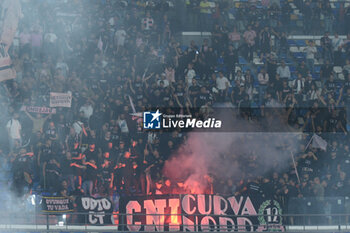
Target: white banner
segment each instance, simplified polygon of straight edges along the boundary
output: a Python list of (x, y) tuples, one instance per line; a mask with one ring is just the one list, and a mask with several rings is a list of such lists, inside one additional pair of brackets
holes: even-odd
[(54, 114), (56, 113), (56, 109), (54, 108), (45, 107), (29, 106), (22, 106), (20, 110), (23, 111), (31, 112), (32, 113), (49, 114)]
[(69, 91), (69, 93), (62, 93), (50, 92), (50, 107), (66, 107), (70, 108), (71, 106), (72, 99), (72, 95)]
[(2, 2), (2, 17), (3, 23), (0, 38), (0, 82), (5, 80), (12, 79), (16, 78), (16, 73), (12, 66), (12, 62), (10, 57), (8, 51), (13, 41), (18, 25), (19, 20), (21, 16), (21, 8), (19, 0), (6, 0)]

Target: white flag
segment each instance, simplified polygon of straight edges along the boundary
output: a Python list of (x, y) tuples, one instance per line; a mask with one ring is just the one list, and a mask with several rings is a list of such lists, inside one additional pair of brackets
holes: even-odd
[(103, 43), (101, 37), (100, 35), (99, 40), (97, 44), (97, 48), (101, 51), (102, 51), (103, 45)]
[(312, 147), (315, 148), (319, 148), (325, 151), (326, 151), (327, 143), (323, 138), (315, 134), (313, 136)]
[(0, 30), (0, 82), (5, 80), (12, 79), (16, 78), (16, 73), (12, 66), (12, 62), (10, 57), (8, 51), (13, 41), (18, 25), (19, 20), (21, 16), (21, 6), (19, 0), (7, 0), (2, 2), (2, 10), (1, 14), (3, 18), (3, 24)]

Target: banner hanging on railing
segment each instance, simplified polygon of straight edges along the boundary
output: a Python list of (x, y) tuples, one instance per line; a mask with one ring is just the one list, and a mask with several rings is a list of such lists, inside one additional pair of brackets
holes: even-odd
[(107, 198), (82, 197), (76, 199), (77, 208), (80, 213), (86, 213), (89, 215), (81, 215), (82, 218), (80, 222), (87, 223), (93, 225), (109, 225), (113, 223), (113, 214), (112, 216), (113, 208), (113, 203)]
[(121, 230), (134, 232), (141, 231), (149, 232), (160, 231), (190, 231), (194, 232), (207, 231), (216, 231), (220, 229), (222, 231), (284, 231), (282, 224), (282, 210), (279, 203), (274, 200), (266, 200), (259, 198), (247, 196), (234, 196), (206, 195), (199, 195), (188, 194), (184, 195), (173, 195), (146, 197), (122, 198), (120, 201), (120, 213), (126, 213), (126, 216), (121, 215), (119, 222)]
[(70, 199), (66, 197), (42, 197), (42, 210), (43, 212), (52, 213), (62, 213), (69, 212), (73, 211), (73, 201)]

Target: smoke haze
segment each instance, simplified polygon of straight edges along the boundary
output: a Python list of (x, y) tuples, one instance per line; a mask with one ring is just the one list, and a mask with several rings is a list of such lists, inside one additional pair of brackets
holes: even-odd
[[(165, 176), (172, 180), (184, 182), (185, 186), (189, 190), (197, 190), (194, 192), (204, 192), (206, 185), (206, 177), (209, 173), (218, 180), (232, 178), (236, 180), (242, 179), (246, 175), (249, 177), (257, 177), (277, 168), (281, 170), (287, 167), (288, 163), (291, 159), (291, 148), (299, 148), (299, 143), (300, 133), (294, 133), (241, 132), (229, 133), (225, 133), (193, 132), (188, 134), (188, 137), (180, 147), (170, 158), (165, 164), (163, 172)], [(257, 165), (256, 169), (246, 171), (246, 165), (248, 158), (256, 157), (254, 160)], [(242, 120), (235, 120), (232, 124), (237, 124), (241, 128), (248, 127), (259, 127)]]

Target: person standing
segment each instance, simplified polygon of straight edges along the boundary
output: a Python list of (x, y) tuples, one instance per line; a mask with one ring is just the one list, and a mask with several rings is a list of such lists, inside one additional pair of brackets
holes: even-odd
[(219, 72), (219, 76), (217, 77), (216, 82), (217, 88), (219, 92), (218, 95), (218, 100), (221, 101), (225, 101), (225, 98), (227, 95), (228, 88), (230, 87), (230, 83), (226, 77), (225, 78), (222, 72)]
[(277, 68), (277, 73), (280, 77), (282, 79), (286, 80), (290, 79), (291, 75), (290, 71), (289, 66), (288, 67), (282, 59), (281, 65)]
[(96, 186), (95, 184), (97, 180), (97, 172), (98, 170), (96, 162), (94, 159), (91, 159), (84, 163), (84, 164), (86, 167), (85, 174), (82, 185), (82, 189), (84, 190), (84, 194), (90, 196), (93, 194), (93, 190)]
[(207, 30), (209, 31), (211, 27), (211, 22), (210, 18), (211, 14), (211, 3), (207, 0), (202, 0), (199, 7), (200, 9), (200, 20), (202, 31)]
[(266, 57), (264, 56), (270, 53), (270, 44), (271, 34), (268, 26), (266, 26), (260, 33), (260, 44), (261, 56)]
[(249, 61), (252, 61), (253, 59), (253, 55), (255, 43), (256, 33), (252, 28), (250, 24), (248, 27), (248, 30), (244, 32), (244, 35), (243, 35), (247, 48), (246, 56)]
[(225, 60), (224, 58), (225, 64), (229, 74), (230, 79), (231, 81), (233, 77), (234, 79), (235, 73), (236, 63), (237, 65), (239, 61), (238, 58), (238, 53), (237, 49), (234, 48), (233, 45), (229, 45), (228, 49), (225, 53)]
[(20, 53), (21, 55), (26, 54), (30, 55), (31, 34), (30, 34), (28, 29), (26, 28), (24, 28), (22, 32), (21, 32), (19, 36), (20, 40)]
[(332, 40), (333, 53), (334, 61), (334, 65), (337, 66), (341, 66), (342, 64), (342, 51), (343, 39), (340, 38), (338, 34), (339, 33), (335, 33), (334, 38)]
[(241, 37), (240, 33), (236, 31), (238, 30), (237, 29), (235, 26), (233, 30), (228, 36), (229, 36), (230, 43), (232, 43), (232, 44), (234, 48), (234, 49), (238, 49), (240, 45)]
[(21, 134), (22, 127), (21, 124), (18, 119), (19, 117), (18, 113), (14, 113), (12, 118), (7, 122), (6, 127), (8, 135), (10, 148), (10, 151), (14, 151), (13, 150), (17, 141), (20, 145), (22, 141)]
[(262, 104), (266, 89), (269, 82), (269, 76), (266, 72), (264, 68), (262, 68), (258, 75), (259, 87), (259, 103)]
[(332, 42), (330, 38), (329, 37), (329, 32), (325, 32), (324, 36), (322, 37), (320, 41), (321, 41), (322, 55), (322, 56), (325, 62), (325, 60), (330, 60), (332, 63), (333, 59), (332, 46)]
[(307, 34), (311, 32), (312, 24), (312, 16), (313, 14), (311, 5), (310, 1), (306, 1), (303, 8), (303, 17), (304, 33)]
[(325, 27), (325, 31), (332, 33), (333, 29), (333, 23), (334, 19), (332, 7), (331, 8), (330, 2), (327, 2), (323, 7), (324, 23)]
[(304, 47), (304, 52), (306, 52), (306, 62), (307, 66), (311, 73), (313, 73), (314, 69), (315, 57), (316, 52), (317, 54), (317, 49), (316, 49), (314, 41), (310, 41), (309, 40), (308, 45), (305, 49)]
[(126, 30), (125, 32), (124, 26), (120, 26), (122, 27), (115, 32), (114, 41), (117, 47), (117, 54), (118, 52), (122, 46), (123, 48), (124, 46), (127, 35)]
[(348, 34), (350, 31), (350, 5), (346, 7), (344, 15), (345, 17), (343, 18), (345, 18), (344, 22), (345, 22), (344, 28), (345, 34)]
[(41, 49), (43, 40), (43, 36), (41, 31), (40, 28), (37, 27), (36, 29), (35, 27), (31, 34), (31, 40), (30, 38), (31, 44), (31, 55), (32, 59), (37, 60), (39, 60), (41, 57)]

